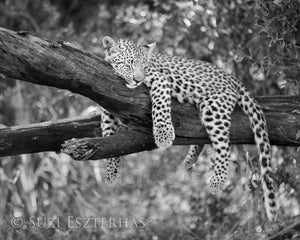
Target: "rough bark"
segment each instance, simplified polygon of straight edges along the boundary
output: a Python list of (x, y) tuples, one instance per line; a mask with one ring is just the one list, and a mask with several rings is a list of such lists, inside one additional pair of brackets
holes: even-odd
[[(152, 149), (154, 145), (151, 133), (151, 105), (149, 96), (145, 86), (141, 86), (133, 90), (126, 87), (122, 79), (115, 74), (110, 66), (100, 57), (74, 48), (62, 42), (43, 40), (23, 32), (15, 32), (0, 28), (0, 72), (8, 77), (24, 81), (68, 90), (88, 97), (120, 118), (130, 129), (108, 139), (98, 139), (101, 147), (97, 154), (99, 158), (115, 155), (122, 153), (126, 154), (139, 151)], [(262, 106), (265, 113), (270, 134), (270, 139), (272, 144), (288, 146), (299, 146), (300, 142), (296, 138), (297, 132), (300, 128), (300, 96), (287, 97), (281, 96), (271, 96), (269, 97), (257, 97), (258, 101)], [(208, 143), (207, 135), (201, 126), (196, 107), (189, 104), (183, 104), (173, 101), (172, 106), (172, 114), (176, 132), (176, 145)], [(247, 118), (240, 110), (236, 110), (233, 114), (231, 133), (232, 142), (238, 144), (253, 144), (253, 136), (249, 126), (249, 122)], [(51, 150), (57, 150), (57, 141), (50, 141), (43, 143), (48, 145), (28, 152)], [(67, 137), (90, 137), (87, 132), (77, 133), (73, 131), (75, 135)], [(0, 137), (4, 142), (7, 138), (4, 134), (5, 130), (1, 130)], [(37, 131), (34, 137), (40, 137)], [(13, 147), (18, 148), (19, 144)], [(119, 141), (123, 145), (118, 145)], [(10, 153), (2, 154), (2, 156)]]
[(98, 114), (91, 117), (72, 118), (58, 121), (52, 121), (24, 126), (18, 126), (0, 129), (0, 157), (4, 156), (47, 151), (54, 151), (59, 152), (61, 148), (61, 144), (65, 141), (72, 138), (91, 137), (97, 137), (101, 136), (101, 129), (100, 122), (101, 118)]

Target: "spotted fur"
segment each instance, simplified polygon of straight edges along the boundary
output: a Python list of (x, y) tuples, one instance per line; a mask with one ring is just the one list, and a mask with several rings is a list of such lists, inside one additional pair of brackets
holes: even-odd
[[(116, 43), (111, 37), (104, 37), (103, 42), (105, 48), (106, 60), (111, 63), (117, 74), (125, 79), (127, 87), (134, 88), (143, 83), (149, 88), (152, 104), (153, 133), (157, 147), (167, 147), (171, 145), (175, 137), (171, 116), (171, 96), (180, 102), (187, 101), (196, 105), (199, 110), (201, 121), (205, 128), (211, 141), (216, 156), (214, 168), (214, 174), (210, 181), (210, 192), (216, 193), (223, 189), (226, 182), (230, 160), (231, 147), (230, 143), (229, 132), (231, 124), (231, 115), (237, 103), (245, 113), (249, 117), (257, 146), (259, 150), (262, 176), (262, 185), (264, 194), (267, 217), (271, 220), (275, 220), (277, 213), (275, 184), (272, 177), (271, 156), (271, 152), (266, 123), (263, 112), (257, 102), (254, 100), (237, 79), (220, 69), (205, 62), (165, 55), (156, 55), (152, 54), (155, 44), (151, 44), (147, 46), (139, 46), (129, 40), (118, 40)], [(188, 168), (197, 158), (200, 147), (192, 146), (185, 163)]]
[(200, 154), (203, 148), (203, 146), (197, 145), (191, 145), (189, 149), (188, 153), (185, 158), (183, 162), (185, 168), (189, 173), (192, 170), (193, 166), (197, 161)]
[[(113, 135), (117, 131), (121, 124), (121, 121), (106, 110), (102, 108), (101, 109), (101, 123), (102, 135), (103, 137), (107, 137)], [(108, 186), (114, 186), (117, 182), (119, 178), (120, 174), (120, 161), (121, 161), (120, 157), (116, 157), (112, 158), (107, 158), (107, 163), (105, 177), (105, 181)]]

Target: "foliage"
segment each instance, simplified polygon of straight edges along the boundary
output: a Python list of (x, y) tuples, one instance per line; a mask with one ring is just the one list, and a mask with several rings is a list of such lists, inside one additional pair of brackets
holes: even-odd
[[(186, 175), (181, 165), (187, 147), (173, 147), (164, 151), (160, 150), (126, 156), (123, 162), (123, 174), (118, 186), (109, 189), (102, 181), (101, 175), (105, 166), (104, 161), (87, 163), (75, 162), (63, 154), (45, 153), (2, 158), (0, 164), (0, 211), (4, 217), (0, 223), (1, 228), (0, 237), (7, 239), (81, 239), (85, 238), (106, 239), (251, 239), (264, 239), (299, 218), (300, 180), (300, 168), (299, 153), (293, 148), (273, 147), (273, 156), (277, 171), (276, 175), (280, 189), (281, 216), (279, 224), (271, 225), (266, 222), (261, 206), (261, 196), (256, 175), (257, 165), (256, 149), (248, 146), (234, 147), (230, 180), (225, 191), (217, 196), (209, 194), (207, 186), (210, 173), (211, 148), (207, 147), (190, 177)], [(299, 94), (299, 79), (300, 9), (298, 0), (246, 0), (231, 0), (223, 1), (203, 0), (185, 1), (131, 0), (127, 1), (105, 0), (101, 1), (59, 0), (34, 1), (0, 0), (0, 26), (15, 30), (27, 30), (40, 37), (65, 40), (96, 54), (103, 55), (101, 40), (106, 34), (115, 38), (130, 38), (136, 41), (157, 42), (159, 52), (200, 59), (211, 62), (234, 74), (256, 95)], [(0, 75), (0, 123), (8, 126), (53, 120), (80, 115), (88, 107), (95, 104), (87, 99), (66, 91), (15, 81)], [(67, 220), (68, 216), (81, 218), (86, 217), (113, 219), (144, 220), (137, 226), (129, 227), (103, 228), (99, 226), (88, 228), (69, 228)], [(30, 215), (36, 218), (54, 218), (62, 220), (56, 228), (31, 227), (29, 219)], [(11, 228), (12, 216), (24, 216), (25, 224), (21, 229)]]

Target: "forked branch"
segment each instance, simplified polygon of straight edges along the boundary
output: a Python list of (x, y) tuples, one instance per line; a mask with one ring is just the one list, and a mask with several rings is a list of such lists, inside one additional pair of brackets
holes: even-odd
[[(153, 149), (154, 145), (151, 130), (151, 104), (146, 86), (141, 86), (133, 90), (126, 88), (123, 80), (114, 73), (110, 65), (98, 56), (72, 47), (68, 44), (61, 41), (46, 41), (23, 32), (14, 32), (0, 27), (0, 73), (8, 77), (28, 82), (69, 90), (87, 97), (91, 99), (121, 119), (124, 124), (128, 125), (128, 130), (106, 139), (102, 138), (91, 140), (94, 144), (97, 140), (98, 152), (92, 158), (102, 158)], [(51, 151), (57, 151), (59, 147), (65, 140), (73, 138), (94, 137), (92, 128), (88, 132), (75, 130), (70, 132), (68, 127), (72, 125), (72, 121), (67, 120), (68, 124), (61, 128), (60, 138), (50, 132), (34, 131), (35, 126), (28, 126), (25, 131), (18, 127), (0, 130), (0, 156), (32, 152)], [(285, 97), (281, 96), (257, 97), (265, 113), (269, 130), (271, 143), (276, 145), (293, 146), (299, 146), (297, 131), (300, 130), (300, 96)], [(189, 104), (183, 104), (173, 101), (172, 106), (172, 115), (176, 133), (175, 144), (182, 145), (208, 143), (207, 136), (199, 121), (197, 109)], [(253, 137), (247, 117), (239, 110), (233, 112), (231, 134), (232, 143), (239, 144), (253, 144)], [(38, 147), (34, 146), (32, 139), (48, 139), (43, 141), (35, 141)], [(47, 128), (52, 129), (50, 124)]]

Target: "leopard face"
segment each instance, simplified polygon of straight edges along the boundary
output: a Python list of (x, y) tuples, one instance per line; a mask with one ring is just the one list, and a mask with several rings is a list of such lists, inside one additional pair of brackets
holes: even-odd
[(135, 88), (141, 84), (145, 78), (145, 72), (154, 49), (156, 44), (155, 43), (148, 45), (140, 46), (129, 40), (125, 40), (121, 39), (116, 42), (110, 37), (107, 36), (103, 38), (103, 43), (105, 50), (105, 60), (110, 62), (117, 74), (125, 79), (127, 88)]

